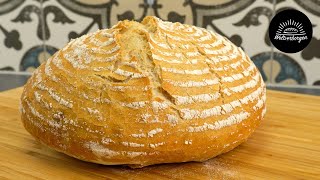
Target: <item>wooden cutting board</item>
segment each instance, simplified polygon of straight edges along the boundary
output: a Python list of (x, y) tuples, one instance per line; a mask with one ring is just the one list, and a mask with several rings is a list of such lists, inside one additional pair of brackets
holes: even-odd
[(261, 125), (249, 139), (249, 140), (230, 152), (202, 163), (193, 162), (189, 163), (171, 164), (156, 165), (139, 169), (132, 169), (121, 166), (104, 166), (80, 161), (49, 149), (36, 142), (24, 129), (20, 120), (20, 114), (18, 110), (19, 100), (22, 88), (16, 89), (0, 93), (0, 179), (78, 179), (146, 179), (218, 179), (320, 179), (320, 97), (307, 95), (302, 95), (268, 90), (267, 95), (267, 112), (266, 117)]

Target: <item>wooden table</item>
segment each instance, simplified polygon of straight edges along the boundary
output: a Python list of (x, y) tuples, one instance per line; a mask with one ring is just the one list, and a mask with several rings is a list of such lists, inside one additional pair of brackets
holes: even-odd
[(24, 129), (20, 120), (20, 114), (18, 110), (18, 104), (22, 88), (12, 90), (0, 93), (0, 178), (19, 179), (135, 179), (230, 179), (320, 179), (320, 97), (273, 91), (269, 90), (267, 93), (267, 106), (268, 108), (266, 117), (262, 124), (245, 144), (244, 143), (232, 151), (210, 160), (203, 163), (189, 163), (157, 165), (138, 169), (132, 169), (120, 166), (106, 166), (83, 162), (46, 148), (34, 140)]

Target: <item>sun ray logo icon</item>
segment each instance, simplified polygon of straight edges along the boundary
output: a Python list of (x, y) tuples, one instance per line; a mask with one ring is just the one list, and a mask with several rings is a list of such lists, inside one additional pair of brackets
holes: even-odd
[(269, 37), (272, 44), (279, 50), (283, 52), (290, 53), (295, 53), (300, 51), (304, 49), (310, 42), (312, 38), (313, 29), (312, 24), (308, 17), (300, 11), (293, 9), (287, 9), (279, 12), (274, 16), (270, 22), (269, 29)]
[(305, 35), (306, 33), (303, 29), (303, 25), (299, 22), (297, 22), (291, 19), (290, 19), (285, 22), (280, 23), (278, 30), (276, 31), (276, 35), (292, 36), (293, 35)]

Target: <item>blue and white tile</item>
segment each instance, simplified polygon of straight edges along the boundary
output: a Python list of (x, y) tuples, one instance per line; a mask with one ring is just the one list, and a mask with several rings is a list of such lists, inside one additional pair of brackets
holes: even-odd
[[(192, 7), (187, 1), (183, 0), (177, 0), (173, 1), (169, 0), (159, 0), (157, 1), (150, 1), (154, 3), (153, 4), (150, 9), (149, 14), (149, 15), (156, 16), (164, 20), (170, 21), (173, 22), (178, 22), (188, 24), (193, 24), (193, 20)], [(202, 4), (206, 2), (203, 0), (198, 1), (197, 3), (201, 3)], [(211, 3), (215, 3), (213, 2), (211, 1)]]
[(116, 4), (112, 6), (110, 14), (110, 24), (111, 26), (116, 24), (119, 22), (118, 21), (127, 19), (130, 20), (142, 21), (145, 16), (150, 15), (152, 9), (148, 2), (144, 0), (132, 0), (128, 1), (124, 0), (118, 0)]
[[(293, 8), (302, 12), (307, 15), (313, 25), (313, 38), (310, 43), (305, 49), (300, 52), (296, 53), (288, 54), (281, 52), (275, 48), (275, 54), (277, 54), (290, 57), (292, 63), (287, 63), (290, 61), (277, 61), (278, 64), (283, 67), (280, 72), (273, 72), (273, 77), (278, 77), (278, 80), (275, 80), (275, 83), (283, 83), (279, 79), (279, 77), (284, 76), (281, 79), (285, 78), (288, 79), (295, 77), (296, 83), (292, 82), (291, 84), (296, 84), (311, 85), (316, 84), (317, 81), (320, 81), (320, 70), (319, 72), (320, 64), (320, 50), (319, 52), (320, 44), (320, 1), (304, 0), (296, 0), (294, 1), (286, 0), (276, 5), (276, 10), (278, 11), (285, 8)], [(287, 72), (285, 76), (283, 73), (283, 71)], [(297, 74), (301, 75), (298, 78)]]
[[(97, 24), (93, 18), (84, 16), (76, 13), (68, 9), (57, 1), (53, 0), (44, 2), (43, 6), (44, 10), (44, 20), (47, 27), (45, 27), (46, 39), (45, 38), (46, 49), (59, 49), (63, 47), (68, 43), (70, 39), (75, 38), (88, 33), (96, 31), (99, 27), (98, 22)], [(48, 7), (56, 9), (53, 11), (49, 11)]]
[[(21, 60), (30, 49), (37, 47), (43, 48), (42, 32), (37, 32), (40, 19), (40, 3), (37, 1), (27, 1), (14, 0), (10, 1), (4, 1), (0, 9), (0, 25), (1, 29), (0, 34), (0, 69), (5, 70), (10, 70), (17, 71), (24, 70), (21, 64)], [(30, 55), (36, 58), (43, 56), (42, 51), (38, 51), (37, 53), (33, 53)], [(12, 8), (5, 10), (5, 8), (12, 6)], [(32, 69), (24, 69), (28, 70), (32, 71)]]

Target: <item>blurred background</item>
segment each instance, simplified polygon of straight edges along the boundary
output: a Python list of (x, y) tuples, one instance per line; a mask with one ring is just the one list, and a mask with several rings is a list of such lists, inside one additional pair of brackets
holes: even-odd
[[(6, 84), (24, 82), (27, 78), (5, 82), (10, 75), (30, 75), (40, 64), (44, 62), (60, 48), (66, 45), (69, 40), (98, 29), (109, 28), (121, 20), (127, 19), (141, 21), (146, 15), (153, 15), (165, 20), (184, 23), (206, 28), (219, 33), (227, 37), (238, 46), (242, 47), (255, 63), (269, 87), (282, 87), (289, 90), (294, 88), (315, 89), (320, 88), (320, 0), (0, 0), (0, 80)], [(290, 54), (283, 53), (272, 47), (268, 35), (268, 25), (274, 14), (286, 8), (294, 8), (306, 14), (313, 24), (313, 37), (309, 45), (301, 52)]]

